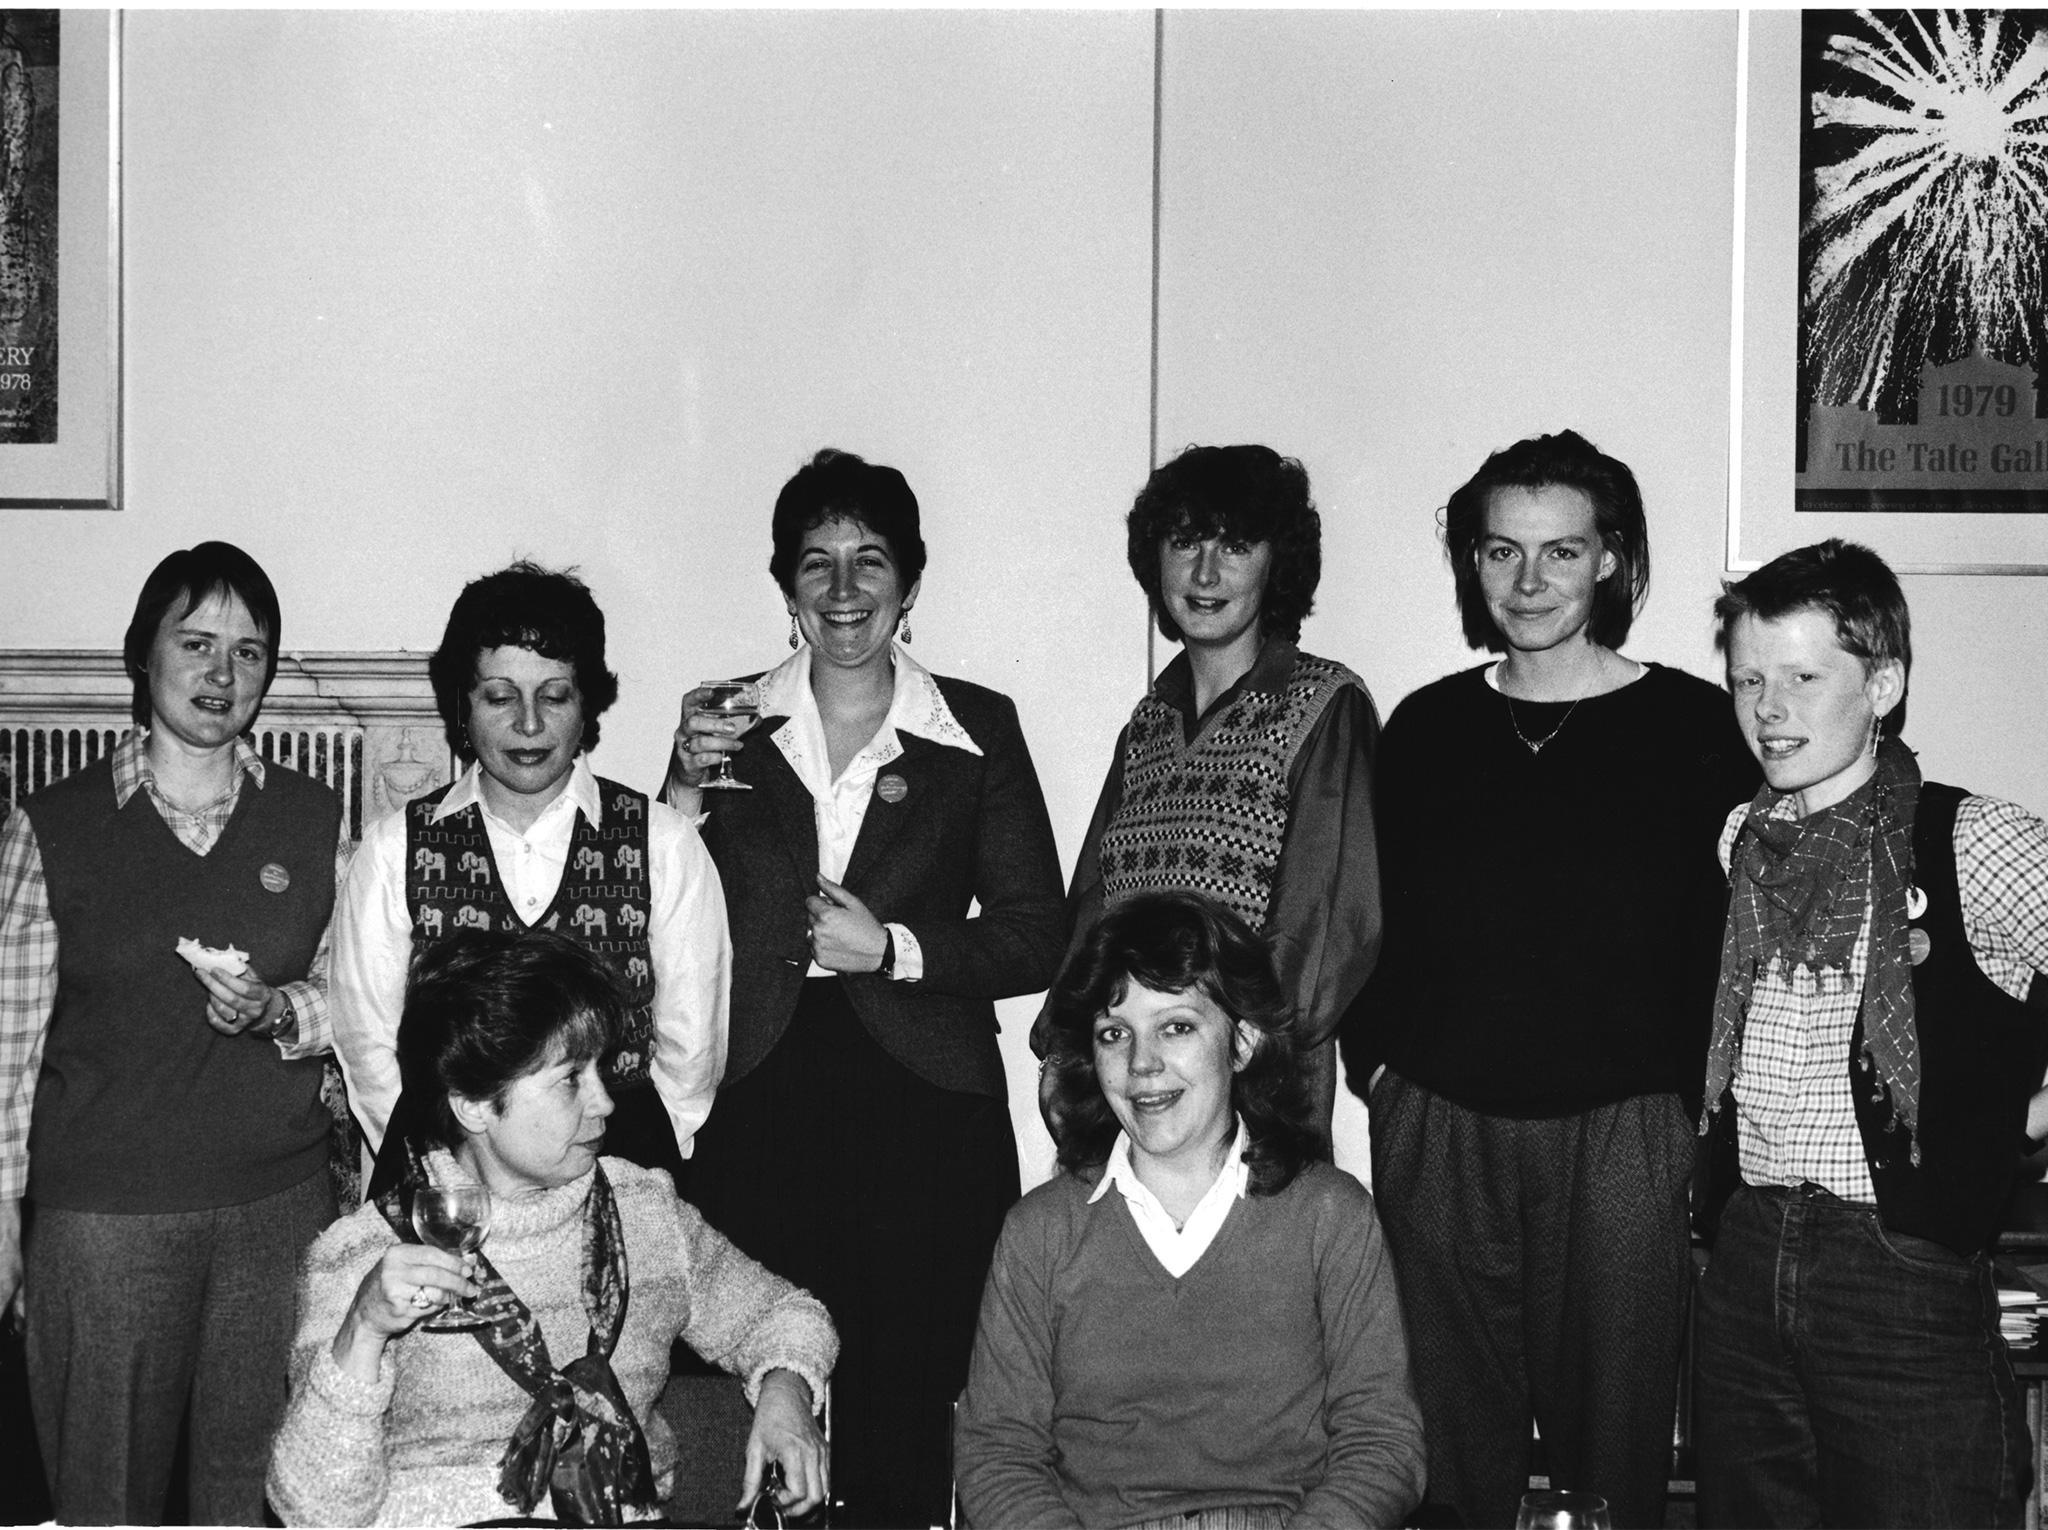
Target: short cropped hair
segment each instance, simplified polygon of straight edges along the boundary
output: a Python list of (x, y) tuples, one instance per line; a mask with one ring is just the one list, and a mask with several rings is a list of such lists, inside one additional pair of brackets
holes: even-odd
[(584, 726), (581, 748), (594, 749), (600, 737), (599, 718), (617, 700), (618, 679), (605, 665), (605, 618), (586, 585), (571, 571), (553, 571), (523, 560), (466, 584), (451, 610), (439, 647), (428, 663), (429, 676), (451, 748), (465, 760), (474, 756), (466, 734), (468, 695), (476, 683), (480, 655), (498, 647), (517, 647), (571, 665), (580, 696)]
[(1161, 634), (1176, 643), (1184, 636), (1161, 598), (1161, 543), (1167, 536), (1184, 532), (1203, 539), (1219, 536), (1272, 545), (1272, 556), (1260, 609), (1261, 634), (1297, 641), (1303, 621), (1312, 611), (1321, 573), (1320, 518), (1311, 499), (1308, 477), (1301, 463), (1260, 444), (1191, 446), (1152, 473), (1127, 516), (1127, 558), (1133, 574), (1144, 591)]
[(268, 575), (247, 552), (227, 542), (209, 541), (172, 553), (162, 559), (145, 581), (123, 641), (124, 664), (132, 684), (131, 715), (138, 727), (150, 724), (151, 712), (147, 667), (158, 630), (175, 604), (180, 621), (215, 596), (238, 598), (264, 635), (269, 650), (264, 681), (265, 695), (273, 682), (279, 658), (281, 618), (278, 598)]
[(884, 539), (892, 550), (906, 593), (922, 576), (928, 555), (921, 534), (918, 500), (901, 472), (892, 467), (869, 463), (856, 454), (828, 447), (821, 450), (785, 484), (776, 501), (771, 523), (772, 549), (769, 571), (785, 594), (793, 594), (796, 569), (806, 534), (835, 520), (853, 520)]
[[(1714, 604), (1716, 649), (1726, 657), (1732, 629), (1743, 616), (1769, 622), (1806, 609), (1824, 612), (1831, 618), (1838, 645), (1864, 662), (1866, 670), (1895, 661), (1901, 666), (1902, 677), (1909, 679), (1912, 661), (1909, 605), (1895, 574), (1877, 553), (1863, 545), (1833, 538), (1783, 553), (1739, 581), (1726, 583)], [(1904, 700), (1884, 718), (1883, 731), (1894, 736), (1904, 728)]]
[(1602, 547), (1616, 559), (1616, 571), (1597, 585), (1586, 633), (1593, 643), (1612, 649), (1623, 645), (1648, 591), (1650, 556), (1643, 500), (1632, 470), (1572, 430), (1526, 439), (1493, 453), (1472, 478), (1452, 494), (1444, 510), (1444, 540), (1467, 646), (1501, 652), (1508, 646), (1487, 608), (1477, 566), (1477, 550), (1487, 531), (1487, 516), (1493, 495), (1501, 489), (1535, 490), (1555, 486), (1578, 489), (1591, 501)]
[(406, 1098), (421, 1108), (414, 1125), (435, 1145), (453, 1151), (466, 1137), (448, 1101), (450, 1093), (502, 1108), (510, 1086), (520, 1078), (563, 1060), (579, 1065), (606, 1054), (623, 1032), (630, 1005), (617, 977), (605, 959), (572, 939), (543, 929), (516, 931), (460, 930), (426, 948), (409, 977), (395, 1044)]
[(1124, 996), (1133, 981), (1158, 992), (1202, 991), (1230, 1018), (1248, 1023), (1260, 1036), (1252, 1057), (1232, 1078), (1231, 1103), (1246, 1124), (1251, 1190), (1259, 1195), (1278, 1193), (1321, 1151), (1301, 1067), (1295, 1021), (1265, 945), (1236, 915), (1205, 897), (1180, 890), (1137, 895), (1107, 911), (1068, 958), (1048, 997), (1057, 1151), (1063, 1169), (1084, 1176), (1107, 1162), (1120, 1126), (1100, 1086), (1094, 1059), (1094, 1022)]

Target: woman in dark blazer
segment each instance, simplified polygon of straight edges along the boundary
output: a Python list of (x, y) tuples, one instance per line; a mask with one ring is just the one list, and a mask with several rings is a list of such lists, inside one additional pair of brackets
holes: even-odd
[[(791, 615), (792, 657), (759, 679), (762, 718), (743, 748), (741, 722), (702, 711), (703, 691), (688, 694), (666, 791), (671, 805), (698, 815), (724, 884), (734, 948), (730, 1046), (724, 1083), (697, 1142), (691, 1191), (707, 1218), (750, 1255), (824, 1299), (843, 1337), (833, 1399), (835, 1523), (930, 1524), (944, 1518), (949, 1494), (948, 1406), (964, 1384), (980, 1295), (997, 1234), (1020, 1186), (992, 1001), (1045, 988), (1061, 954), (1061, 879), (1049, 818), (1012, 702), (993, 691), (925, 671), (904, 648), (925, 558), (916, 500), (900, 472), (827, 449), (787, 483), (775, 506), (771, 567)], [(703, 790), (720, 758), (729, 759), (744, 790)]]

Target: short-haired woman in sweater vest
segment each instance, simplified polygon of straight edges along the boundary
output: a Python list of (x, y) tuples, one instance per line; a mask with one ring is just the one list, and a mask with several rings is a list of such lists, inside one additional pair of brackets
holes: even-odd
[(1444, 537), (1467, 642), (1502, 657), (1419, 689), (1389, 718), (1377, 764), (1387, 931), (1381, 962), (1344, 1037), (1348, 1078), (1369, 1093), (1375, 1190), (1401, 1276), (1429, 1445), (1431, 1490), (1473, 1526), (1512, 1525), (1529, 1476), (1532, 1411), (1553, 1485), (1605, 1494), (1616, 1525), (1661, 1524), (1690, 1261), (1686, 1195), (1725, 897), (1714, 845), (1728, 809), (1754, 792), (1758, 774), (1716, 686), (1619, 653), (1648, 584), (1648, 541), (1641, 494), (1628, 467), (1569, 430), (1496, 451), (1447, 504)]
[(1288, 999), (1260, 940), (1224, 906), (1185, 892), (1154, 892), (1124, 900), (1084, 935), (1051, 993), (1047, 1014), (1061, 1175), (1027, 1195), (1009, 1215), (991, 1272), (955, 1444), (961, 1496), (970, 1523), (991, 1528), (1149, 1525), (1246, 1530), (1400, 1524), (1422, 1495), (1424, 1471), (1421, 1421), (1410, 1383), (1400, 1302), (1370, 1197), (1352, 1177), (1319, 1160)]
[[(1335, 1088), (1334, 1027), (1373, 969), (1380, 943), (1380, 896), (1370, 777), (1379, 721), (1366, 685), (1345, 666), (1303, 652), (1296, 646), (1321, 576), (1320, 522), (1302, 465), (1262, 445), (1192, 446), (1153, 473), (1127, 516), (1127, 560), (1163, 637), (1183, 646), (1138, 704), (1119, 738), (1073, 873), (1067, 907), (1071, 940), (1078, 942), (1104, 910), (1141, 891), (1176, 887), (1215, 898), (1266, 938), (1298, 1026), (1315, 1128), (1326, 1156)], [(1047, 1044), (1041, 1019), (1032, 1042), (1041, 1057)], [(1041, 1084), (1041, 1103), (1053, 1109), (1050, 1087)]]
[[(320, 1057), (329, 1047), (322, 967), (335, 887), (341, 804), (327, 787), (260, 757), (248, 735), (277, 668), (281, 613), (271, 580), (243, 550), (211, 541), (167, 556), (145, 582), (123, 645), (137, 727), (112, 753), (29, 798), (0, 830), (0, 1304), (25, 1299), (31, 1400), (57, 1519), (69, 1523), (161, 1523), (181, 1427), (189, 1430), (189, 1522), (259, 1525), (270, 1436), (281, 1413), (297, 1260), (335, 1211)], [(210, 947), (188, 966), (179, 945)]]
[[(667, 1175), (603, 1153), (614, 1106), (599, 1067), (630, 1020), (633, 1002), (611, 965), (584, 945), (548, 931), (462, 931), (424, 953), (409, 984), (397, 1046), (404, 1083), (370, 1188), (370, 1202), (325, 1232), (306, 1259), (291, 1366), (292, 1401), (272, 1455), (271, 1503), (289, 1525), (459, 1524), (523, 1513), (594, 1525), (655, 1517), (672, 1484), (677, 1445), (653, 1409), (678, 1335), (742, 1379), (756, 1411), (746, 1450), (743, 1493), (752, 1497), (771, 1459), (785, 1474), (780, 1506), (800, 1514), (822, 1502), (827, 1486), (824, 1441), (813, 1416), (837, 1349), (830, 1321), (818, 1301), (748, 1259), (675, 1194)], [(488, 1233), (467, 1257), (417, 1241), (412, 1216), (422, 1189), (474, 1184), (489, 1191)], [(428, 1324), (454, 1297), (472, 1302), (479, 1327)]]

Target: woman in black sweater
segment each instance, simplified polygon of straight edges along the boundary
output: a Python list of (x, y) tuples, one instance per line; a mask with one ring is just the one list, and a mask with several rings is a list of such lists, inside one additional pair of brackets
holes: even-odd
[(1688, 1269), (1687, 1187), (1725, 894), (1714, 845), (1728, 809), (1754, 791), (1757, 776), (1724, 694), (1704, 681), (1619, 654), (1648, 583), (1648, 545), (1640, 493), (1628, 468), (1568, 430), (1496, 452), (1446, 507), (1446, 545), (1467, 640), (1503, 657), (1422, 688), (1399, 706), (1382, 735), (1377, 793), (1386, 917), (1382, 962), (1346, 1030), (1349, 1076), (1369, 1080), (1376, 1196), (1401, 1279), (1426, 1430), (1432, 1498), (1455, 1504), (1468, 1526), (1512, 1524), (1528, 1477), (1532, 1414), (1554, 1486), (1604, 1493), (1617, 1526), (1661, 1523)]

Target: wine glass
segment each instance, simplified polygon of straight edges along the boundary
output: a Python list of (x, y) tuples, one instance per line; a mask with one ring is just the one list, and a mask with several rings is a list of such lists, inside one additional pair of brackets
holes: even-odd
[[(746, 727), (761, 713), (759, 687), (748, 681), (706, 681), (699, 687), (703, 694), (696, 709), (709, 714), (740, 719)], [(752, 789), (749, 785), (732, 777), (730, 755), (721, 755), (711, 773), (701, 784), (701, 789)]]
[[(491, 1219), (491, 1204), (487, 1189), (480, 1182), (443, 1185), (421, 1185), (414, 1194), (412, 1218), (414, 1229), (424, 1243), (464, 1256), (474, 1251), (486, 1237)], [(457, 1330), (478, 1326), (482, 1321), (469, 1298), (458, 1298), (443, 1312), (421, 1324), (428, 1329)]]
[(1515, 1530), (1611, 1530), (1612, 1523), (1605, 1497), (1588, 1492), (1560, 1490), (1540, 1490), (1527, 1492), (1522, 1499)]

